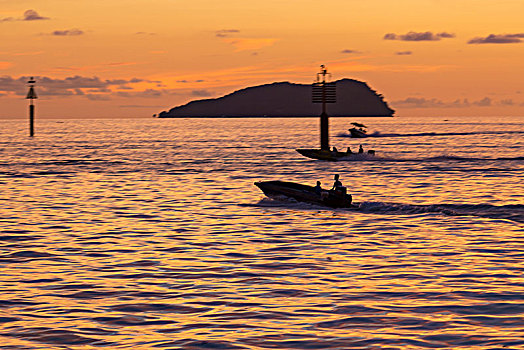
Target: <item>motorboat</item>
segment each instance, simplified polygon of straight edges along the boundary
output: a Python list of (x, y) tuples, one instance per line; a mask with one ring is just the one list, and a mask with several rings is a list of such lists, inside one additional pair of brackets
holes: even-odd
[(367, 127), (363, 124), (355, 122), (354, 122), (350, 124), (354, 126), (348, 130), (350, 132), (350, 136), (353, 138), (364, 138), (368, 136), (367, 133)]
[(371, 159), (375, 158), (375, 150), (368, 150), (366, 153), (362, 152), (357, 153), (351, 152), (342, 152), (335, 149), (334, 150), (314, 149), (296, 149), (297, 152), (306, 157), (314, 159), (330, 161), (349, 160), (362, 160)]
[(333, 208), (357, 208), (358, 206), (352, 204), (352, 196), (341, 191), (327, 190), (322, 189), (319, 193), (313, 186), (290, 182), (276, 180), (274, 181), (267, 181), (255, 182), (254, 184), (261, 189), (265, 195), (271, 198), (285, 197), (294, 199), (296, 201), (322, 205)]
[(297, 152), (306, 157), (314, 159), (330, 161), (336, 161), (341, 159), (342, 157), (342, 152), (319, 149), (296, 149)]

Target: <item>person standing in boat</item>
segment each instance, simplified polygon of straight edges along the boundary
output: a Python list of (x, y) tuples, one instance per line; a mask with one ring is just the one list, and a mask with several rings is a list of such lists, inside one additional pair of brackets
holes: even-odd
[(359, 145), (359, 149), (358, 153), (363, 153), (364, 151), (362, 145)]
[(334, 184), (331, 190), (337, 192), (341, 192), (345, 194), (346, 192), (346, 188), (344, 187), (339, 179), (339, 175), (337, 174), (334, 175), (334, 180), (335, 180)]

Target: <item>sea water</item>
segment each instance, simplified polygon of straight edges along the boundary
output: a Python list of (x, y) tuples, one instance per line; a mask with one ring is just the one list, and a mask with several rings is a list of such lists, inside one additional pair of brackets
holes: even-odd
[[(523, 118), (331, 118), (331, 144), (340, 149), (375, 149), (377, 158), (335, 162), (317, 161), (300, 156), (294, 149), (319, 147), (318, 119), (241, 119), (37, 120), (34, 138), (29, 139), (26, 120), (0, 120), (0, 339), (2, 349), (417, 349), (429, 348), (492, 349), (524, 349), (524, 127)], [(324, 188), (330, 188), (336, 173), (360, 207), (358, 211), (327, 208), (293, 201), (267, 199), (252, 182), (267, 180), (284, 180), (313, 185), (319, 180)], [(370, 138), (349, 139), (347, 130), (353, 120), (368, 124)]]

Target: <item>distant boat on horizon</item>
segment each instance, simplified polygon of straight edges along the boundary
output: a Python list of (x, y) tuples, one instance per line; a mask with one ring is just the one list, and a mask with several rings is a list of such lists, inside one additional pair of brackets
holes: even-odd
[(364, 138), (368, 136), (367, 133), (367, 126), (363, 124), (355, 122), (354, 122), (350, 124), (354, 126), (353, 127), (347, 130), (350, 132), (350, 136), (353, 138)]

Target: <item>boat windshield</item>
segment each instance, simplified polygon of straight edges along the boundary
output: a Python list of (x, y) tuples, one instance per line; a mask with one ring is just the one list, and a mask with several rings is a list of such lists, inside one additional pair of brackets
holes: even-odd
[(367, 127), (363, 124), (355, 122), (352, 122), (351, 124), (356, 127), (362, 128), (366, 128)]

